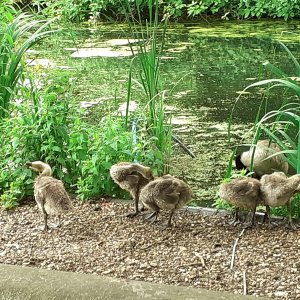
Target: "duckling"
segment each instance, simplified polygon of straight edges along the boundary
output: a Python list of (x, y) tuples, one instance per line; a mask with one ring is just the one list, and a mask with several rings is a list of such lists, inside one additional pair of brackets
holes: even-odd
[(168, 221), (165, 227), (170, 227), (172, 218), (174, 214), (175, 210), (179, 209), (185, 205), (189, 201), (195, 197), (190, 187), (185, 182), (170, 175), (166, 175), (156, 178), (155, 180), (147, 184), (141, 191), (140, 195), (140, 199), (146, 208), (153, 212), (147, 219), (153, 219), (155, 222), (161, 209), (169, 210), (170, 212)]
[(248, 177), (238, 177), (230, 182), (222, 183), (220, 187), (219, 192), (220, 197), (235, 206), (235, 210), (234, 219), (231, 223), (236, 225), (238, 221), (238, 212), (240, 208), (252, 211), (251, 221), (246, 224), (245, 228), (250, 227), (254, 225), (255, 214), (257, 205), (262, 201), (260, 190), (260, 181), (254, 178)]
[(33, 161), (26, 164), (33, 170), (41, 174), (35, 179), (34, 186), (34, 196), (37, 204), (40, 210), (42, 211), (44, 219), (44, 226), (43, 230), (46, 231), (49, 229), (47, 222), (48, 215), (54, 215), (58, 217), (58, 222), (57, 227), (61, 227), (61, 214), (68, 210), (72, 208), (71, 200), (64, 187), (63, 182), (59, 180), (52, 177), (52, 172), (51, 167), (47, 164), (40, 161)]
[[(284, 156), (280, 154), (270, 157), (272, 154), (280, 152), (281, 150), (275, 142), (270, 144), (269, 140), (261, 140), (257, 143), (256, 147), (237, 155), (235, 159), (236, 167), (239, 170), (245, 169), (250, 170), (252, 158), (253, 160), (253, 169), (255, 178), (260, 179), (263, 175), (272, 173), (276, 171), (281, 171), (287, 174), (289, 170), (289, 164), (284, 160)], [(255, 150), (254, 155), (252, 154)]]
[(276, 207), (280, 206), (285, 205), (287, 206), (288, 218), (288, 227), (293, 229), (297, 229), (296, 228), (292, 221), (291, 210), (291, 205), (292, 199), (295, 193), (300, 193), (300, 175), (294, 175), (288, 178), (285, 173), (281, 172), (274, 172), (273, 174), (267, 175), (262, 176), (261, 181), (261, 190), (264, 201), (266, 208), (268, 219), (270, 225), (270, 207)]
[(113, 165), (110, 169), (110, 175), (116, 184), (117, 184), (123, 189), (130, 193), (134, 200), (135, 208), (135, 212), (129, 213), (126, 217), (134, 217), (139, 214), (139, 210), (138, 206), (140, 191), (141, 189), (154, 179), (152, 172), (150, 168), (137, 163), (124, 162), (120, 162)]

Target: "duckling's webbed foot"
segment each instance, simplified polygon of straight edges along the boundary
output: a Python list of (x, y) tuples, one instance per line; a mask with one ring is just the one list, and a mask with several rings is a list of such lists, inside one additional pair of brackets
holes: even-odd
[(229, 225), (231, 225), (235, 226), (241, 223), (241, 221), (239, 219), (238, 215), (238, 211), (239, 211), (237, 207), (234, 212), (233, 218), (229, 223)]
[(126, 216), (126, 217), (131, 218), (133, 218), (137, 216), (140, 212), (141, 211), (136, 211), (134, 212), (128, 213)]
[(295, 223), (294, 225), (293, 221), (288, 221), (287, 225), (286, 223), (286, 228), (293, 230), (298, 230), (299, 228)]
[(274, 228), (279, 226), (278, 223), (277, 224), (274, 220), (273, 222), (270, 217), (265, 214), (263, 218), (262, 223), (263, 224), (267, 223), (266, 225), (270, 228)]
[(159, 225), (159, 227), (161, 230), (165, 230), (172, 227), (172, 225), (168, 223), (161, 225)]
[(252, 211), (251, 216), (251, 220), (243, 225), (244, 230), (245, 229), (249, 228), (253, 228), (255, 225), (255, 218), (256, 208)]
[(159, 211), (155, 211), (151, 213), (145, 218), (143, 219), (146, 220), (152, 223), (155, 223), (153, 222), (157, 221), (157, 219)]
[(297, 230), (298, 228), (298, 226), (293, 223), (291, 208), (291, 201), (288, 201), (287, 205), (286, 203), (287, 207), (288, 221), (288, 222), (286, 226), (286, 228), (292, 229), (293, 230)]
[(249, 228), (253, 228), (255, 224), (254, 223), (250, 221), (251, 222), (246, 222), (248, 223), (243, 224), (242, 228), (245, 229)]
[(271, 229), (272, 228), (274, 228), (279, 226), (278, 223), (275, 222), (271, 220), (271, 213), (270, 208), (267, 204), (266, 206), (266, 211), (264, 215), (262, 223), (263, 223), (263, 224), (267, 222), (267, 226)]
[(135, 212), (130, 213), (126, 215), (129, 218), (133, 218), (135, 217), (140, 213), (138, 205), (139, 199), (139, 191), (137, 188), (134, 198)]
[(139, 202), (135, 201), (135, 211), (127, 214), (126, 216), (129, 218), (133, 218), (137, 216), (140, 212), (139, 208), (138, 207), (138, 203)]
[(273, 221), (273, 222), (270, 220), (269, 219), (268, 226), (270, 229), (274, 228), (279, 227), (279, 224)]
[(56, 217), (56, 222), (53, 224), (51, 224), (53, 228), (60, 228), (61, 226), (61, 217), (59, 216)]
[(61, 217), (59, 216), (57, 216), (57, 218), (56, 222), (51, 224), (51, 227), (54, 228), (60, 228), (61, 226)]
[(233, 219), (233, 220), (229, 222), (229, 225), (231, 225), (235, 226), (241, 223), (241, 222), (238, 218), (237, 220)]
[(49, 229), (50, 231), (50, 227), (47, 225), (42, 225), (44, 226), (40, 226), (37, 228), (43, 232), (48, 232)]

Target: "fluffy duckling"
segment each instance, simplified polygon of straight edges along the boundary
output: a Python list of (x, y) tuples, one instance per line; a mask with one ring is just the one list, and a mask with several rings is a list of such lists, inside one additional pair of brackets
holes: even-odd
[(182, 207), (194, 197), (193, 193), (191, 189), (185, 182), (170, 175), (166, 175), (156, 179), (145, 186), (141, 191), (140, 195), (140, 199), (146, 208), (153, 212), (147, 219), (151, 219), (154, 218), (153, 221), (156, 221), (160, 210), (162, 209), (169, 210), (170, 212), (168, 221), (165, 227), (170, 227), (173, 214), (174, 214), (175, 210), (179, 209)]
[(261, 181), (261, 188), (262, 196), (264, 200), (266, 206), (267, 214), (269, 221), (270, 225), (270, 207), (276, 207), (280, 206), (285, 205), (287, 206), (288, 216), (288, 226), (293, 229), (297, 229), (296, 228), (292, 221), (291, 210), (291, 205), (292, 199), (295, 193), (300, 193), (300, 175), (295, 175), (288, 177), (282, 172), (274, 172), (273, 174), (267, 175), (262, 176)]
[(116, 184), (117, 184), (123, 189), (130, 193), (134, 200), (135, 208), (135, 212), (130, 213), (126, 216), (133, 217), (139, 214), (138, 201), (139, 203), (139, 197), (141, 189), (154, 179), (152, 172), (150, 168), (137, 163), (124, 162), (120, 162), (113, 165), (110, 169), (110, 175)]
[(219, 193), (220, 197), (231, 204), (235, 206), (235, 212), (234, 219), (231, 224), (236, 224), (238, 221), (238, 212), (240, 208), (252, 211), (252, 216), (250, 222), (246, 224), (246, 228), (254, 225), (255, 214), (257, 205), (262, 201), (260, 189), (260, 181), (254, 178), (248, 177), (240, 177), (235, 179), (230, 182), (222, 183), (220, 187)]
[[(281, 151), (280, 147), (275, 143), (270, 144), (269, 140), (259, 140), (255, 148), (251, 148), (250, 150), (242, 152), (241, 154), (237, 155), (235, 159), (236, 167), (239, 170), (245, 169), (249, 170), (251, 166), (251, 162), (253, 158), (253, 169), (255, 178), (260, 179), (263, 175), (272, 173), (276, 171), (281, 171), (287, 174), (289, 170), (289, 164), (284, 160), (284, 156), (280, 154), (275, 156), (269, 157), (270, 156)], [(252, 154), (254, 150), (254, 155)]]
[(47, 219), (48, 215), (53, 215), (58, 217), (58, 228), (61, 224), (61, 214), (68, 210), (72, 208), (72, 204), (71, 200), (64, 187), (63, 182), (59, 180), (52, 177), (52, 172), (51, 167), (47, 164), (40, 161), (35, 161), (27, 163), (30, 168), (40, 174), (35, 180), (34, 185), (34, 196), (37, 204), (40, 210), (42, 211), (44, 219), (44, 231), (48, 231)]

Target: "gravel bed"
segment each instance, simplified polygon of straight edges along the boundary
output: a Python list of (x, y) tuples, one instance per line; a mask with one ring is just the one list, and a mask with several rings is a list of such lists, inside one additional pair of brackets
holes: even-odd
[[(133, 207), (129, 204), (102, 201), (97, 203), (75, 204), (75, 209), (63, 217), (63, 226), (58, 229), (52, 229), (44, 234), (39, 227), (43, 225), (42, 216), (33, 201), (12, 211), (0, 210), (0, 263), (22, 265), (41, 268), (83, 273), (90, 273), (129, 279), (228, 291), (242, 294), (245, 288), (243, 277), (246, 281), (247, 294), (282, 299), (300, 299), (300, 258), (299, 254), (300, 244), (299, 231), (291, 231), (282, 226), (272, 228), (259, 224), (253, 229), (246, 229), (241, 236), (242, 228), (228, 225), (228, 217), (219, 215), (205, 215), (185, 210), (179, 211), (174, 215), (172, 228), (163, 230), (157, 225), (167, 220), (167, 215), (162, 213), (158, 224), (150, 224), (140, 216), (130, 220), (125, 216)], [(239, 237), (235, 252), (234, 269), (230, 270), (234, 242)]]

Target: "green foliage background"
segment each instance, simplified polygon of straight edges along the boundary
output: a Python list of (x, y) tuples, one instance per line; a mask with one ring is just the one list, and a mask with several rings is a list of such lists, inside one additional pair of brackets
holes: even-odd
[[(205, 15), (216, 15), (223, 18), (237, 18), (241, 19), (254, 17), (257, 18), (265, 17), (278, 18), (276, 17), (287, 19), (300, 17), (300, 5), (298, 0), (207, 0), (195, 0), (191, 1), (185, 0), (161, 0), (159, 3), (159, 10), (162, 17), (166, 15), (183, 19)], [(123, 2), (119, 0), (79, 0), (75, 1), (71, 0), (32, 0), (29, 4), (39, 10), (43, 10), (47, 15), (58, 15), (73, 21), (82, 21), (91, 18), (103, 19), (117, 21), (125, 18), (124, 13)], [(139, 7), (142, 14), (148, 14), (148, 0), (134, 0), (130, 3), (136, 3)]]

